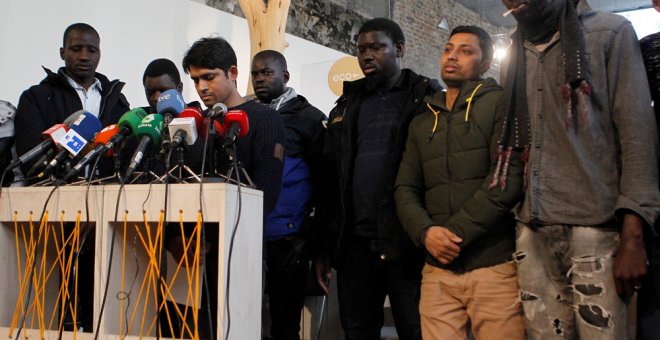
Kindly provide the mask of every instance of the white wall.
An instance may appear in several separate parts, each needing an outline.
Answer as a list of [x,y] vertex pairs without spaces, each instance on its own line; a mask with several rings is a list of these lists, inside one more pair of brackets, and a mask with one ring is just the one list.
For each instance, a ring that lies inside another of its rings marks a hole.
[[[54,71],[64,64],[59,57],[59,49],[62,44],[62,34],[68,25],[75,22],[85,22],[96,28],[101,37],[101,61],[97,71],[106,75],[111,79],[120,79],[126,83],[124,92],[132,106],[147,106],[141,82],[144,69],[151,60],[163,57],[173,60],[182,71],[180,64],[183,54],[194,41],[201,37],[216,35],[226,38],[236,50],[239,72],[238,86],[239,92],[244,93],[247,86],[249,70],[249,35],[246,20],[190,0],[122,0],[104,1],[60,0],[56,1],[40,0],[2,0],[0,7],[0,69],[0,98],[17,105],[21,92],[45,77],[41,65]],[[302,76],[302,67],[311,64],[319,64],[321,68],[329,67],[326,62],[342,58],[345,54],[287,34],[290,46],[284,51],[291,75],[290,86],[309,98],[312,103],[327,114],[332,107],[336,96],[328,89],[326,77]],[[189,78],[181,72],[184,83],[184,97],[190,101],[199,99]]]

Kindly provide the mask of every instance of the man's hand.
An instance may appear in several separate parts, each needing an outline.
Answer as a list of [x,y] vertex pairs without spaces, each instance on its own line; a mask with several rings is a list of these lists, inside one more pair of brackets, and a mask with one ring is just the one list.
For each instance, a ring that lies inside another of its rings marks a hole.
[[329,282],[332,277],[332,273],[328,258],[326,256],[322,257],[319,257],[313,260],[313,266],[315,271],[317,282],[319,286],[324,292],[326,295],[330,295],[330,291]]
[[[177,263],[183,263],[184,259],[184,242],[182,236],[176,236],[171,239],[168,243],[167,248],[170,252]],[[193,240],[189,247],[186,255],[188,264],[192,264],[194,258],[196,242]],[[205,246],[200,253],[200,259],[199,263],[201,266],[204,262],[204,258],[205,254],[209,252],[211,248],[211,244],[209,242],[205,242]]]
[[624,214],[619,247],[617,253],[614,263],[613,273],[617,292],[620,296],[625,297],[631,296],[634,292],[639,289],[641,280],[647,274],[647,256],[643,239],[643,220],[638,216],[634,214]]
[[460,254],[460,247],[459,245],[462,239],[446,228],[441,226],[432,226],[426,230],[423,242],[426,249],[432,256],[445,265],[450,263]]

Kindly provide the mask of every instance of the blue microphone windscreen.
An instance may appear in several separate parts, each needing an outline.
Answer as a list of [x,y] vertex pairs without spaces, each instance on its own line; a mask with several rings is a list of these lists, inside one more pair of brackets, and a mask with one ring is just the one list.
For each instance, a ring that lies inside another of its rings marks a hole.
[[180,112],[184,110],[186,105],[184,100],[179,92],[175,89],[171,89],[164,92],[159,96],[157,104],[157,112],[162,115],[169,114],[176,118]]
[[78,118],[72,122],[69,126],[69,128],[77,132],[77,133],[88,141],[93,140],[95,135],[102,129],[102,123],[97,117],[90,113],[85,111],[85,112],[78,116]]

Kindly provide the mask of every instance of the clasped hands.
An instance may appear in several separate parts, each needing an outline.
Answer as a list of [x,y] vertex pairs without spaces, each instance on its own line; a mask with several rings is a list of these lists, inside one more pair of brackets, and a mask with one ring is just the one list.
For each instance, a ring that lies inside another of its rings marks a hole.
[[426,231],[423,238],[423,242],[426,249],[430,254],[442,264],[446,265],[452,262],[455,258],[459,256],[461,250],[460,245],[462,239],[454,233],[446,228],[441,226],[431,226]]

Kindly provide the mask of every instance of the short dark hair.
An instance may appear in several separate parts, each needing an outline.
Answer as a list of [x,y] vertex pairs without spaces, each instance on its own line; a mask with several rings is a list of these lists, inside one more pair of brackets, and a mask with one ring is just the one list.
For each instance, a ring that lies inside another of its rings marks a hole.
[[63,35],[63,40],[62,47],[66,47],[66,41],[68,37],[69,34],[73,31],[87,32],[95,34],[100,40],[100,37],[98,33],[91,25],[84,23],[74,23],[66,28]]
[[175,64],[171,60],[164,58],[159,58],[161,59],[156,59],[150,62],[146,68],[143,75],[142,82],[144,83],[147,77],[158,77],[167,74],[171,78],[174,83],[179,84],[181,80],[180,74]]
[[218,37],[206,37],[198,40],[185,52],[182,63],[184,71],[187,74],[191,66],[195,66],[212,69],[218,68],[228,73],[231,66],[237,66],[237,59],[233,47],[224,38]]
[[479,27],[475,26],[458,26],[452,30],[449,37],[450,37],[458,33],[467,33],[472,34],[478,37],[479,41],[479,45],[483,56],[483,60],[492,60],[493,56],[493,45],[491,37],[485,30]]
[[253,58],[253,60],[258,58],[261,59],[271,60],[275,61],[281,66],[283,70],[287,70],[287,63],[285,57],[280,52],[273,50],[264,50],[255,54]]
[[402,30],[400,26],[395,22],[389,19],[385,18],[375,18],[365,22],[359,29],[358,36],[363,33],[378,31],[384,32],[395,44],[399,42],[405,43],[405,38]]

